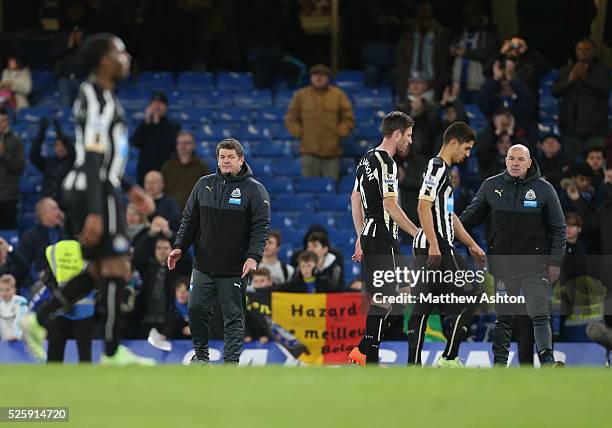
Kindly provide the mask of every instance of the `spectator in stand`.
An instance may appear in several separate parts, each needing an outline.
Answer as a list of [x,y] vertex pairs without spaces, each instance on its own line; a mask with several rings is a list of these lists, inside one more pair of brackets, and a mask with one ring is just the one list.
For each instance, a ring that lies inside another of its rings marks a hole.
[[398,80],[397,89],[401,102],[405,96],[405,83],[414,72],[422,72],[426,79],[430,82],[437,98],[441,96],[443,90],[450,79],[449,62],[449,39],[447,30],[434,20],[432,4],[426,1],[420,4],[416,21],[409,21],[404,32],[400,37],[396,50],[397,76]]
[[512,145],[517,144],[510,135],[503,133],[497,136],[497,141],[495,145],[495,152],[482,155],[478,155],[480,163],[480,172],[481,180],[485,180],[488,178],[503,172],[506,169],[505,164],[505,159],[509,149]]
[[561,141],[559,136],[554,134],[549,134],[544,136],[539,144],[539,153],[538,162],[542,176],[556,188],[559,193],[561,180],[568,175],[571,169],[571,163],[562,151]]
[[267,268],[270,273],[273,284],[279,284],[287,282],[292,278],[295,270],[292,266],[284,263],[278,259],[278,255],[282,241],[282,237],[279,230],[271,230],[265,246],[263,256],[261,261],[258,265],[258,269]]
[[454,206],[453,208],[454,212],[461,213],[468,207],[474,196],[473,192],[461,186],[461,174],[459,169],[456,165],[451,168],[451,183],[453,190]]
[[174,302],[169,306],[163,331],[160,331],[165,339],[176,340],[191,340],[191,333],[189,323],[188,303],[189,293],[189,287],[190,281],[189,277],[179,277],[174,284]]
[[151,259],[144,273],[139,296],[137,298],[137,313],[140,319],[140,326],[138,335],[140,339],[147,339],[152,328],[156,328],[160,333],[164,331],[166,323],[166,317],[168,310],[174,299],[174,286],[176,282],[178,274],[177,270],[169,271],[166,262],[172,248],[171,241],[164,237],[157,237],[155,244],[155,258]]
[[329,236],[319,232],[314,232],[307,238],[307,251],[314,252],[317,256],[317,263],[316,268],[319,276],[328,279],[329,283],[330,291],[341,291],[344,287],[344,276],[342,260],[336,257],[336,255],[330,252]]
[[572,172],[572,178],[561,183],[561,187],[566,191],[560,193],[560,200],[564,212],[573,212],[577,214],[582,218],[583,224],[582,229],[585,243],[587,243],[589,254],[597,254],[598,252],[595,212],[595,192],[591,184],[592,170],[587,164],[579,164]]
[[274,285],[271,273],[267,268],[258,266],[258,269],[251,273],[251,285],[247,290],[247,302],[246,323],[245,344],[256,340],[263,344],[269,342],[272,337],[269,324],[266,319],[266,315],[271,315],[271,311],[266,314],[261,314],[261,309],[270,309],[271,301],[271,293],[274,289]]
[[211,172],[208,166],[203,160],[199,158],[196,152],[196,144],[194,136],[190,132],[184,131],[180,131],[177,136],[175,153],[172,154],[170,158],[163,163],[161,170],[165,183],[165,188],[166,194],[176,200],[181,210],[184,208],[193,188],[200,177],[210,174]]
[[[423,174],[427,166],[427,159],[414,151],[409,143],[405,150],[398,152],[394,158],[398,168],[398,180],[400,205],[402,209],[408,217],[415,225],[419,225],[417,210],[418,194],[420,190]],[[409,238],[411,243],[411,237],[407,234],[401,231],[402,241]]]
[[59,92],[61,105],[64,107],[72,107],[77,94],[80,83],[86,78],[86,72],[83,68],[78,53],[82,41],[83,31],[76,25],[68,36],[66,49],[60,54],[60,58],[57,65],[58,88]]
[[587,150],[586,158],[586,162],[591,169],[593,174],[591,178],[592,184],[595,190],[596,194],[600,185],[603,181],[605,177],[605,150],[601,147],[592,147]]
[[29,68],[23,66],[21,62],[15,55],[8,57],[6,68],[3,70],[0,83],[0,97],[8,98],[8,107],[19,110],[29,105],[28,96],[32,89],[32,81]]
[[[312,224],[307,230],[303,237],[303,244],[302,248],[296,249],[293,253],[290,263],[291,266],[296,267],[298,266],[297,258],[301,253],[307,249],[308,237],[314,232],[320,232],[327,236],[329,240],[329,235],[326,229],[322,225],[318,224]],[[335,255],[338,260],[343,260],[343,256],[342,252],[338,249],[331,247],[329,251]]]
[[410,77],[408,81],[408,89],[406,97],[395,109],[404,112],[414,119],[415,123],[412,139],[412,149],[424,156],[429,158],[433,154],[434,146],[434,140],[438,131],[439,122],[438,113],[438,105],[428,94],[429,83],[424,73],[415,71]]
[[517,79],[521,81],[527,88],[532,97],[531,111],[532,117],[537,120],[539,108],[539,100],[540,78],[547,74],[551,67],[549,61],[537,51],[533,49],[529,49],[525,40],[519,37],[512,37],[504,41],[498,55],[494,56],[490,61],[489,66],[485,68],[485,76],[490,78],[492,69],[495,74],[495,69],[490,66],[498,60],[505,70],[506,77],[510,80]]
[[154,258],[155,254],[155,247],[157,238],[164,237],[171,241],[174,239],[174,233],[170,228],[168,221],[164,218],[160,216],[153,217],[153,219],[149,227],[143,228],[139,234],[135,238],[133,242],[134,250],[134,256],[133,261],[135,269],[143,275],[149,263],[150,259]]
[[28,311],[28,304],[27,299],[16,294],[16,280],[11,274],[5,274],[0,276],[0,340],[13,341],[20,340],[22,336],[22,332],[20,326],[20,322],[23,317]]
[[17,252],[14,249],[7,241],[0,237],[0,276],[8,274],[16,278],[17,284],[20,287],[28,273],[28,265],[21,255]]
[[348,137],[355,125],[354,116],[349,98],[340,88],[330,84],[331,70],[325,65],[319,64],[310,68],[310,85],[297,91],[292,98],[285,117],[285,124],[290,134],[301,140],[300,148],[302,167],[302,176],[308,176],[312,177],[325,176],[339,179],[339,157],[343,154],[339,139]]
[[126,212],[126,222],[128,227],[127,234],[133,247],[135,242],[137,242],[140,237],[148,232],[150,224],[146,215],[138,211],[135,205],[130,203],[127,207]]
[[177,232],[181,217],[181,210],[175,199],[164,194],[165,183],[163,175],[158,171],[150,171],[145,175],[144,187],[145,191],[154,199],[155,205],[155,212],[149,216],[150,220],[157,216],[160,216],[167,219],[173,232]]
[[146,174],[150,171],[154,170],[159,171],[163,163],[168,160],[175,148],[176,137],[180,130],[179,126],[167,118],[167,114],[168,104],[167,97],[163,92],[155,91],[145,112],[144,120],[137,128],[131,139],[132,145],[140,150],[138,159],[137,170],[137,182],[142,185]]
[[0,107],[0,210],[0,229],[16,229],[17,223],[17,205],[20,194],[19,189],[19,179],[24,169],[25,164],[24,155],[24,148],[20,138],[17,134],[13,133],[9,126],[9,119],[7,109]]
[[469,119],[465,110],[464,105],[460,98],[459,87],[458,83],[451,86],[448,86],[444,89],[441,100],[438,106],[438,110],[436,116],[438,122],[435,138],[434,153],[438,153],[442,146],[443,140],[443,134],[450,125],[458,121],[469,123]]
[[450,54],[453,59],[452,74],[452,81],[459,86],[461,100],[466,103],[476,103],[481,88],[484,82],[483,67],[495,53],[499,44],[498,35],[495,25],[490,24],[478,1],[468,1],[465,5],[465,25],[460,31],[451,37]]
[[[601,187],[602,200],[601,205],[596,214],[595,221],[595,227],[598,232],[598,236],[597,237],[600,244],[599,253],[607,256],[612,255],[612,221],[609,220],[612,218],[612,168],[608,168],[605,173],[604,181]],[[608,264],[607,269],[608,274],[603,276],[605,278],[611,278],[612,270],[612,264]],[[608,280],[607,286],[609,290],[608,295],[612,297],[610,291],[612,288],[612,284]]]
[[520,79],[513,79],[512,75],[514,66],[511,61],[504,60],[493,62],[493,78],[488,78],[483,85],[478,105],[483,114],[490,119],[496,110],[503,109],[511,110],[516,122],[514,133],[528,141],[530,141],[535,132],[533,105],[533,97],[525,84]]
[[589,148],[603,146],[604,138],[608,133],[608,100],[612,82],[609,69],[596,57],[596,48],[594,42],[586,38],[578,42],[575,50],[576,60],[565,66],[561,71],[559,77],[552,88],[552,92],[555,97],[561,98],[559,114],[559,124],[563,138],[564,151],[571,161],[581,160]]
[[37,281],[48,266],[45,253],[47,246],[55,244],[61,240],[66,239],[67,235],[63,225],[64,221],[64,214],[55,200],[49,197],[44,197],[36,205],[36,210],[37,224],[25,232],[20,239],[17,250],[22,256],[30,268],[32,280]]
[[43,175],[43,182],[41,194],[42,197],[51,197],[61,205],[62,203],[62,183],[66,175],[72,168],[76,158],[76,154],[74,146],[67,135],[63,134],[59,122],[55,119],[53,120],[56,134],[56,138],[54,144],[54,156],[43,156],[43,145],[45,138],[48,122],[47,117],[40,120],[38,133],[32,142],[32,146],[30,152],[30,157],[31,163],[37,167]]
[[317,269],[319,258],[314,252],[306,250],[301,253],[297,258],[298,267],[295,275],[288,283],[282,284],[277,287],[278,291],[296,292],[303,293],[320,293],[336,291],[334,284],[331,284],[328,278],[320,274]]

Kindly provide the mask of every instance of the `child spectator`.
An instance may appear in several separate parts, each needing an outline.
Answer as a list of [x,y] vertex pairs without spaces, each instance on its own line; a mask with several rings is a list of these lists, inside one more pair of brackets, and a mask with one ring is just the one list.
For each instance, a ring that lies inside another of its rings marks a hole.
[[547,134],[541,141],[538,146],[540,150],[540,155],[538,159],[538,163],[542,176],[559,191],[561,181],[569,172],[571,168],[571,164],[565,155],[561,150],[562,148],[560,138],[558,135],[552,134]]
[[14,55],[8,57],[6,68],[3,70],[0,83],[0,93],[7,93],[9,99],[8,106],[16,110],[29,106],[27,98],[32,89],[32,81],[29,68],[23,67],[19,59]]
[[19,323],[27,312],[27,300],[23,297],[16,294],[16,280],[11,274],[5,274],[0,277],[0,340],[6,340],[11,341],[20,340],[22,336],[22,332]]
[[282,262],[278,259],[278,255],[282,241],[282,237],[280,231],[276,230],[272,230],[269,234],[269,237],[266,243],[262,260],[259,264],[259,268],[265,268],[269,270],[274,284],[280,284],[288,282],[293,276],[295,269],[291,266]]
[[187,277],[179,277],[175,283],[175,296],[174,303],[169,307],[164,328],[163,335],[166,339],[175,340],[191,340],[191,333],[189,323],[188,301],[189,295],[189,287],[190,279]]
[[603,182],[605,174],[605,150],[601,147],[591,147],[587,152],[586,159],[586,163],[588,164],[592,171],[591,181],[596,193],[599,188],[600,184]]
[[330,252],[329,237],[321,233],[314,232],[307,238],[307,250],[315,253],[317,257],[317,262],[316,269],[318,273],[318,276],[326,278],[329,281],[330,291],[340,291],[344,286],[344,278],[343,267],[339,258],[334,254]]
[[306,250],[297,257],[298,269],[292,280],[285,284],[278,286],[278,291],[296,292],[303,293],[318,293],[335,291],[335,288],[328,278],[319,274],[316,268],[319,259],[316,253]]
[[268,269],[259,267],[258,269],[252,272],[252,281],[251,286],[247,290],[247,302],[246,331],[245,342],[251,342],[256,339],[263,344],[269,342],[272,337],[268,319],[271,314],[271,292],[273,288],[273,282],[271,273]]

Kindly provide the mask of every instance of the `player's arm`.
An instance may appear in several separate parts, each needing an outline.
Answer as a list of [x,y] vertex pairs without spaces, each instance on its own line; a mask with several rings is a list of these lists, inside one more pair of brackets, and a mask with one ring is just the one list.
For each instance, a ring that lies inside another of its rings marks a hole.
[[456,238],[461,242],[467,247],[469,251],[473,256],[477,257],[479,262],[483,262],[485,255],[484,251],[480,248],[476,242],[465,229],[459,218],[453,212],[453,224]]
[[417,211],[421,227],[429,245],[429,255],[441,255],[436,233],[434,228],[432,211],[433,201],[419,198],[417,207]]
[[[440,186],[445,170],[443,163],[438,159],[435,158],[430,160],[419,192],[417,208],[420,224],[429,246],[429,253],[430,257],[429,264],[434,266],[439,264],[439,257],[441,254],[435,230],[432,209],[433,204],[437,197],[440,190]],[[432,257],[438,257],[438,259],[432,259]]]
[[354,187],[353,191],[351,195],[351,208],[352,216],[356,234],[355,252],[352,257],[352,260],[358,262],[362,260],[363,254],[361,248],[360,237],[363,226],[364,221],[364,217],[363,208],[361,202],[361,195],[358,190],[359,186],[356,178]]

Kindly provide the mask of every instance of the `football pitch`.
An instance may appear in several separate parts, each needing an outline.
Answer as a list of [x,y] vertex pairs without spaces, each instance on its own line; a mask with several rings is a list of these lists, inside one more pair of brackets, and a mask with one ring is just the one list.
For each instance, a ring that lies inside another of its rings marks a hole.
[[[53,426],[96,427],[282,427],[440,427],[610,427],[610,398],[612,371],[602,368],[523,369],[501,369],[365,368],[348,367],[334,368],[233,367],[214,366],[206,367],[175,366],[111,368],[92,366],[50,366],[6,365],[0,367],[2,389],[0,406],[69,406],[70,421]],[[47,423],[0,423],[0,426],[39,427]]]

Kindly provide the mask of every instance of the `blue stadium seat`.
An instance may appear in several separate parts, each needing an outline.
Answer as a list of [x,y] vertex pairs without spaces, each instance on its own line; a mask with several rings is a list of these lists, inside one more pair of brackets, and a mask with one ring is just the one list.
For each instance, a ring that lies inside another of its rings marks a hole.
[[174,81],[173,76],[171,72],[163,71],[142,71],[136,78],[135,84],[139,87],[144,88],[148,90],[160,90],[166,92],[170,91],[174,86]]
[[11,245],[16,248],[19,241],[19,235],[18,230],[8,229],[3,229],[5,230],[0,230],[0,237],[2,237],[5,241]]
[[263,179],[271,179],[273,176],[273,166],[271,161],[265,162],[261,158],[257,158],[255,162],[250,162],[249,165],[253,170],[254,178],[261,181]]
[[253,110],[249,108],[237,107],[232,107],[224,109],[218,113],[216,120],[222,122],[232,122],[239,123],[243,122],[246,123],[251,123],[253,119]]
[[234,104],[236,107],[251,108],[251,109],[264,108],[272,107],[272,93],[268,90],[254,90],[249,92],[245,91],[238,92],[234,96]]
[[285,250],[303,246],[303,239],[308,229],[304,228],[284,227],[275,228],[280,231],[281,235],[281,249]]
[[30,213],[20,213],[17,220],[18,224],[18,229],[20,233],[21,234],[32,227],[36,224],[36,218],[34,213],[32,212],[28,212]]
[[267,121],[275,121],[280,123],[284,123],[284,117],[286,112],[286,108],[272,107],[267,107],[269,108],[259,109],[256,113],[257,115],[256,120]]
[[229,90],[233,91],[253,89],[252,78],[252,73],[248,72],[247,73],[229,72],[220,72],[217,76],[217,90]]
[[279,162],[275,165],[273,171],[275,175],[284,176],[295,177],[299,177],[301,174],[301,159],[288,159]]
[[381,142],[377,139],[366,140],[360,139],[347,139],[349,140],[341,141],[341,145],[343,150],[344,156],[348,156],[356,158],[359,158],[365,154],[369,149],[374,147]]
[[213,125],[205,124],[202,129],[206,139],[211,140],[221,140],[225,138],[235,137],[233,130],[227,126],[220,124]]
[[277,108],[286,110],[289,105],[295,91],[293,90],[281,90],[277,91],[274,97],[274,104]]
[[348,175],[340,178],[339,183],[338,181],[337,192],[339,194],[345,195],[351,193],[353,189],[355,181],[355,176],[353,175]]
[[329,236],[332,246],[337,247],[351,247],[351,255],[354,250],[354,246],[356,241],[356,236],[354,228],[352,229],[340,228],[336,226],[336,227],[328,229]]
[[375,110],[369,107],[357,107],[353,109],[353,110],[356,122],[359,123],[369,122],[373,122],[375,117],[374,114]]
[[262,144],[257,146],[256,150],[252,151],[252,154],[256,156],[263,156],[273,158],[280,158],[287,159],[292,157],[292,148],[290,143],[285,141],[262,141]]
[[310,195],[292,194],[294,195],[278,195],[273,198],[271,204],[275,212],[280,211],[292,211],[301,212],[306,211],[311,212],[314,210],[315,202],[314,198]]
[[220,109],[226,108],[232,106],[232,99],[230,94],[226,92],[214,91],[201,91],[193,95],[194,105],[196,107],[212,107]]
[[365,122],[361,123],[358,123],[356,127],[353,132],[355,139],[360,140],[374,140],[381,137],[381,132],[379,129],[379,125],[373,122]]
[[235,132],[236,136],[239,140],[254,140],[271,139],[270,131],[266,129],[258,127],[256,124],[246,123],[240,123],[242,124],[237,124]]
[[350,259],[345,257],[344,266],[344,272],[345,282],[347,286],[351,282],[355,279],[361,277],[361,264],[352,262]]
[[328,212],[318,212],[316,213],[308,214],[308,216],[304,219],[307,223],[312,224],[319,224],[325,227],[328,231],[328,232],[335,228],[336,223],[336,219],[334,215]]
[[171,117],[178,120],[182,122],[188,121],[209,124],[211,124],[216,121],[217,115],[216,109],[209,107],[193,107],[176,111],[172,110],[170,112]]
[[179,74],[176,85],[177,89],[183,91],[189,91],[214,90],[214,77],[212,73],[208,72],[184,72]]
[[331,194],[323,194],[318,197],[318,202],[317,207],[318,211],[350,211],[350,198],[345,195]]
[[272,179],[262,177],[262,179],[260,180],[270,194],[274,194],[287,195],[293,193],[293,184],[292,180],[288,177],[276,177]]
[[356,107],[361,108],[369,107],[373,108],[389,110],[392,108],[392,94],[390,89],[388,88],[371,89],[363,88],[355,91],[353,96]]
[[43,117],[49,117],[53,114],[51,108],[43,106],[35,106],[31,107],[27,107],[20,109],[17,113],[17,121],[22,122],[37,122]]
[[364,72],[361,70],[339,70],[336,74],[333,80],[334,84],[343,89],[344,90],[352,90],[364,87]]
[[335,192],[336,188],[336,183],[332,178],[326,177],[300,177],[295,179],[294,187],[297,193],[331,193]]
[[347,229],[354,228],[353,220],[352,217],[352,213],[349,211],[345,211],[343,212],[339,212],[336,217],[336,227],[341,228]]
[[288,131],[282,121],[265,121],[259,120],[254,124],[258,127],[262,129],[264,135],[270,135],[271,138],[281,140],[290,140],[294,138]]
[[299,223],[299,212],[291,212],[273,211],[271,214],[271,228],[290,228]]
[[23,194],[36,194],[40,192],[42,185],[42,176],[31,176],[27,177],[22,175],[19,180],[19,191]]
[[340,175],[347,175],[354,174],[356,166],[356,161],[354,158],[350,157],[351,158],[341,158],[340,161]]

